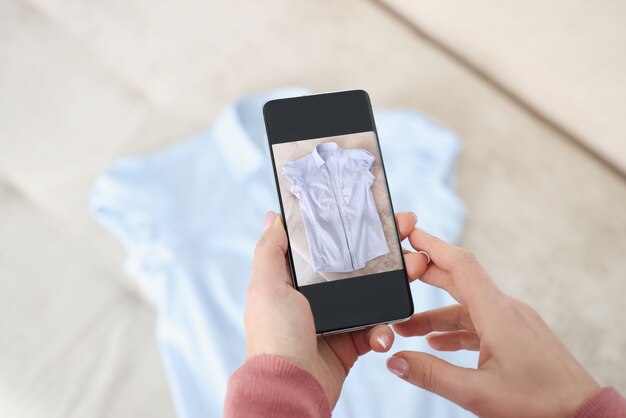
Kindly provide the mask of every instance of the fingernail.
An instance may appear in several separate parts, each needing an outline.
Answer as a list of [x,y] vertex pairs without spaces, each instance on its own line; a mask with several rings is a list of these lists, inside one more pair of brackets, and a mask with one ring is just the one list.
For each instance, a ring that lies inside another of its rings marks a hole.
[[387,359],[387,367],[389,371],[390,371],[399,377],[403,379],[408,379],[409,364],[404,358],[395,356],[393,356]]
[[390,342],[390,337],[386,334],[380,334],[376,339],[385,351],[386,350],[389,348]]
[[268,211],[265,218],[264,223],[264,230],[266,230],[270,227],[271,227],[275,220],[276,216],[275,212],[271,211]]
[[415,213],[411,211],[410,213],[409,211],[410,216],[411,214],[414,219],[414,222],[417,223],[418,219],[416,214]]

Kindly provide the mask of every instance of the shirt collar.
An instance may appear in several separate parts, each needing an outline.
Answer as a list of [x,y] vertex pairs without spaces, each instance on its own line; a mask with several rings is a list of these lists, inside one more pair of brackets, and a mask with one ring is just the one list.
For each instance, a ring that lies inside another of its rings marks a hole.
[[321,143],[315,146],[315,148],[312,153],[315,162],[318,168],[327,163],[319,154],[319,151],[326,150],[331,150],[335,151],[327,158],[330,159],[339,156],[342,150],[335,142],[328,142],[324,143]]
[[224,162],[229,172],[229,175],[237,181],[241,181],[255,172],[263,166],[263,155],[257,144],[251,139],[245,129],[242,125],[234,105],[231,105],[223,110],[216,120],[213,127],[214,143],[217,148],[220,157]]
[[299,96],[310,94],[308,90],[298,87],[288,87],[244,98],[225,108],[216,119],[212,128],[213,140],[220,158],[226,166],[229,176],[237,182],[241,182],[263,168],[266,161],[269,165],[269,151],[265,137],[265,131],[262,116],[262,106],[270,99]]

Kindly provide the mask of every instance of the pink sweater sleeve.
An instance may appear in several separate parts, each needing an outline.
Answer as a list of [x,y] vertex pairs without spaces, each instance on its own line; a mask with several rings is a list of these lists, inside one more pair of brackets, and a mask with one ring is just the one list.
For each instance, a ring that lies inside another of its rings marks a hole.
[[[234,372],[229,380],[224,409],[224,418],[245,417],[318,417],[327,418],[331,416],[331,410],[323,388],[314,376],[304,369],[278,356],[262,355],[251,359]],[[614,387],[605,387],[597,391],[572,414],[570,418],[626,418],[626,400]]]
[[571,416],[571,418],[622,418],[626,417],[626,399],[614,388],[609,386],[599,389],[578,408]]
[[229,380],[227,390],[224,408],[224,417],[228,418],[241,417],[320,417],[327,418],[331,416],[330,406],[323,388],[317,379],[305,369],[278,356],[266,355],[261,355],[252,358],[233,373]]

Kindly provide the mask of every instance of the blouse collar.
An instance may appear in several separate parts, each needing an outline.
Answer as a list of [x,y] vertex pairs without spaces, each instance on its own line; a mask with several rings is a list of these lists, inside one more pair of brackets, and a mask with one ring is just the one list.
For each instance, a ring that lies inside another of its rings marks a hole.
[[[320,167],[325,164],[327,160],[336,156],[339,156],[342,150],[335,142],[327,142],[325,143],[321,143],[316,146],[312,153],[313,158],[317,166]],[[327,150],[331,151],[326,160],[325,160],[320,156],[319,151]]]

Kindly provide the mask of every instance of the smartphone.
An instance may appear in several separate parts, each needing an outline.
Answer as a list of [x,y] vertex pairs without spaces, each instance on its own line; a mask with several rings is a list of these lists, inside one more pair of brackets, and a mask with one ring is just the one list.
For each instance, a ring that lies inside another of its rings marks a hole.
[[290,265],[294,287],[309,300],[318,334],[329,334],[355,330],[382,323],[398,322],[411,317],[414,309],[373,115],[369,95],[362,89],[271,100],[264,105],[263,112],[282,216],[289,242],[287,258]]

